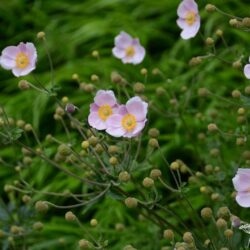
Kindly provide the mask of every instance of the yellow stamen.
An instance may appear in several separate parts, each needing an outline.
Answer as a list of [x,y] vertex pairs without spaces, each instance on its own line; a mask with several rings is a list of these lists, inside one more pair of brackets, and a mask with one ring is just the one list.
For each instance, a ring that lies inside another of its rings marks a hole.
[[103,105],[99,108],[98,113],[98,114],[101,120],[106,121],[109,116],[113,114],[112,108],[108,105]]
[[27,67],[29,63],[29,59],[27,55],[25,53],[21,52],[16,55],[16,59],[15,62],[16,60],[16,65],[17,67],[22,69]]
[[196,20],[196,15],[193,11],[189,11],[186,15],[185,20],[186,23],[191,26],[192,25],[193,25]]
[[250,192],[250,186],[247,190],[247,192]]
[[126,49],[126,56],[130,57],[134,56],[135,52],[135,50],[133,46],[128,46]]
[[136,119],[136,117],[134,115],[130,114],[126,114],[122,119],[121,124],[122,122],[122,126],[125,130],[130,132],[131,131],[135,128],[137,124]]

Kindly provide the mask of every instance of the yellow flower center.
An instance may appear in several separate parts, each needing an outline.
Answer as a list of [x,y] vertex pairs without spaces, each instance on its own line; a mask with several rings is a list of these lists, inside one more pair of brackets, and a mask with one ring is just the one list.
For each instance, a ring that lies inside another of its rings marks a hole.
[[185,22],[189,25],[192,26],[190,25],[194,25],[193,24],[196,20],[196,15],[193,11],[189,11],[186,16],[185,18]]
[[122,126],[125,130],[130,132],[131,131],[135,128],[137,124],[136,119],[136,117],[134,115],[130,114],[126,114],[122,119],[121,124],[122,122]]
[[108,105],[103,105],[99,108],[98,113],[98,114],[101,120],[106,121],[109,116],[112,115],[113,112],[111,107]]
[[128,46],[125,51],[126,52],[126,56],[130,57],[134,56],[135,52],[135,50],[133,46]]
[[28,57],[25,53],[21,52],[17,54],[16,59],[16,65],[17,67],[22,69],[28,66],[29,62],[29,58]]

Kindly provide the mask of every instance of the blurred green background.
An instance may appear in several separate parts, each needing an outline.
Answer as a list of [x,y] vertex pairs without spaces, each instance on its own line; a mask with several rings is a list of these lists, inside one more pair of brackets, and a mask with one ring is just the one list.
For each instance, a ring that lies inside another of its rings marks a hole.
[[[66,95],[80,110],[81,119],[85,122],[93,95],[79,90],[78,84],[70,77],[77,72],[82,82],[89,83],[92,74],[97,74],[101,80],[95,84],[97,89],[116,89],[110,79],[111,71],[117,71],[131,83],[144,82],[146,87],[145,95],[162,110],[169,109],[170,115],[176,111],[169,103],[169,99],[156,95],[157,88],[161,87],[176,94],[178,100],[183,106],[182,111],[193,134],[206,133],[207,123],[216,120],[226,130],[237,126],[234,117],[235,110],[220,102],[215,98],[200,100],[197,95],[197,88],[206,87],[218,95],[229,97],[233,88],[244,90],[248,82],[244,77],[241,70],[233,69],[230,65],[242,56],[242,64],[246,63],[249,55],[249,33],[232,28],[228,23],[229,18],[218,13],[210,14],[206,13],[204,8],[208,1],[197,1],[202,19],[201,32],[193,39],[186,41],[179,39],[180,29],[176,26],[178,0],[88,0],[78,1],[56,0],[25,1],[21,0],[0,0],[0,50],[9,45],[16,45],[20,42],[33,42],[38,49],[38,59],[37,68],[33,74],[46,86],[50,86],[50,68],[43,44],[36,37],[37,32],[44,30],[54,66],[56,83],[60,89],[58,94],[60,98]],[[143,250],[157,250],[162,246],[161,231],[149,222],[139,221],[133,212],[127,212],[123,205],[108,197],[90,209],[79,210],[87,226],[90,218],[94,217],[100,220],[98,232],[111,242],[109,249],[119,250],[130,243]],[[222,169],[231,166],[228,176],[232,176],[236,168],[237,157],[242,151],[235,147],[234,141],[226,141],[220,146],[216,141],[209,141],[205,146],[197,143],[199,154],[195,151],[194,144],[180,120],[161,116],[151,111],[148,127],[156,127],[161,131],[160,142],[170,162],[179,157],[192,168],[197,171],[207,162],[218,164],[217,160],[211,160],[208,153],[211,148],[219,146],[223,150]],[[34,91],[20,91],[17,86],[20,79],[34,80],[32,76],[14,78],[10,72],[0,69],[0,104],[4,106],[8,115],[16,119],[22,119],[32,124],[42,139],[49,133],[56,134],[64,140],[63,130],[52,120],[55,106],[49,98]],[[26,239],[29,249],[77,249],[77,241],[84,236],[78,227],[64,221],[64,211],[52,210],[42,220],[46,221],[45,228],[40,234],[33,233]],[[112,56],[111,50],[114,45],[114,37],[122,30],[140,39],[141,43],[146,49],[146,57],[142,64],[136,66],[123,64]],[[37,189],[55,191],[70,190],[78,192],[84,188],[74,181],[70,180],[51,168],[33,163],[32,176],[26,176]],[[16,151],[2,145],[0,154],[12,167],[1,166],[0,170],[1,194],[7,205],[9,200],[3,190],[4,184],[13,182],[17,177],[13,167],[19,155],[13,156]],[[207,60],[197,67],[191,68],[188,63],[192,57],[209,53],[212,49],[205,46],[204,39],[209,36],[215,38],[218,55],[229,63],[224,63],[214,58]],[[210,1],[224,11],[243,17],[248,15],[250,10],[248,1]],[[218,28],[222,29],[228,46],[224,46],[223,42],[214,35]],[[34,216],[31,211],[20,211],[25,214],[23,223],[29,224]],[[115,223],[123,223],[127,226],[123,232],[114,231]],[[161,161],[157,152],[153,157],[152,162],[161,168]],[[200,112],[206,116],[205,120],[197,121],[192,118]],[[164,77],[150,73],[155,67],[163,71]],[[144,66],[149,72],[146,82],[140,71]],[[224,192],[232,192],[231,180],[228,179]],[[100,61],[91,56],[92,50],[99,50]],[[199,197],[197,203],[197,209],[205,205],[205,200]],[[0,219],[5,219],[3,203],[0,209]],[[53,200],[67,205],[69,201],[56,198]],[[216,109],[219,115],[215,118],[208,115]],[[181,90],[184,85],[188,89],[187,94],[183,95]],[[16,197],[16,206],[23,206],[19,203],[20,197]],[[8,249],[6,243],[2,241],[3,249]],[[34,199],[47,199],[38,195]],[[238,210],[234,203],[232,210]],[[183,105],[188,98],[188,106]]]

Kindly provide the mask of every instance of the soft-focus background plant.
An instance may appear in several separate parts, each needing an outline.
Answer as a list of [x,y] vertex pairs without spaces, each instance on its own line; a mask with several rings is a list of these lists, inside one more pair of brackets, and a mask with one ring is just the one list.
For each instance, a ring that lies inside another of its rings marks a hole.
[[[176,11],[179,1],[169,0],[95,0],[74,1],[60,0],[33,0],[0,0],[0,49],[17,44],[21,41],[33,41],[38,50],[38,64],[34,75],[45,85],[49,85],[51,71],[43,44],[36,37],[37,32],[44,30],[54,66],[59,99],[66,95],[79,109],[80,117],[85,121],[94,95],[79,88],[78,83],[71,78],[74,73],[79,75],[81,82],[92,83],[99,89],[118,89],[111,81],[111,72],[117,71],[131,84],[141,82],[145,84],[144,94],[158,111],[151,110],[143,142],[146,154],[146,146],[149,138],[146,134],[149,128],[156,128],[160,131],[159,142],[163,153],[170,162],[180,159],[194,172],[204,172],[206,164],[220,167],[219,173],[208,174],[195,186],[186,191],[190,200],[198,215],[203,207],[210,206],[216,212],[219,207],[227,206],[232,213],[249,222],[249,213],[247,209],[240,209],[230,194],[234,191],[231,179],[239,166],[248,164],[248,141],[241,148],[236,143],[236,137],[229,136],[225,133],[243,133],[249,126],[237,123],[237,109],[248,102],[247,98],[239,100],[232,98],[231,93],[236,88],[243,93],[249,82],[244,76],[241,68],[233,67],[233,63],[241,60],[243,66],[249,59],[249,33],[232,27],[229,23],[229,17],[216,13],[207,13],[204,8],[208,1],[197,1],[202,19],[200,33],[193,39],[186,41],[179,39],[180,31],[176,24]],[[79,240],[85,235],[76,224],[67,222],[64,218],[65,210],[50,209],[47,214],[38,218],[34,211],[34,205],[27,211],[21,199],[21,194],[6,194],[3,186],[14,182],[19,179],[14,164],[21,154],[20,149],[0,145],[0,157],[7,163],[0,166],[1,185],[0,222],[3,228],[18,216],[32,231],[32,221],[41,220],[44,224],[44,229],[40,233],[33,232],[24,238],[29,249],[77,249]],[[149,221],[142,218],[133,210],[129,210],[110,193],[96,204],[75,210],[84,226],[109,242],[109,249],[121,249],[128,244],[132,244],[139,249],[146,250],[160,249],[166,242],[162,237],[162,230]],[[16,120],[24,120],[33,126],[43,142],[47,134],[56,134],[61,141],[67,140],[61,125],[52,118],[56,107],[51,99],[35,91],[21,91],[18,87],[18,79],[13,77],[10,72],[1,69],[0,80],[0,104],[4,106],[7,114]],[[67,178],[60,172],[40,162],[34,163],[27,177],[37,190],[60,192],[67,190],[78,193],[86,187],[73,179]],[[114,37],[123,30],[139,38],[146,51],[146,57],[142,64],[135,66],[123,64],[112,56],[111,50],[114,43]],[[249,14],[249,1],[210,1],[227,13],[243,17]],[[194,225],[181,202],[172,198],[169,192],[160,187],[164,198],[164,203],[181,215],[186,224],[193,230]],[[170,174],[161,157],[156,149],[150,157],[151,164],[160,169],[165,179],[172,181]],[[190,58],[205,55],[216,52],[216,57],[207,58],[194,68],[189,65]],[[221,196],[218,202],[210,198],[211,194],[200,192],[200,187],[212,185],[213,191]],[[207,125],[213,121],[225,134],[221,135],[212,135],[207,132]],[[151,165],[139,167],[138,182],[148,175]],[[64,205],[70,205],[69,198],[50,197],[50,201]],[[214,37],[216,50],[205,44],[206,37]],[[99,221],[98,228],[92,228],[88,222],[94,217]],[[239,233],[237,241],[246,241],[248,235]],[[224,32],[223,40],[214,34],[219,28]],[[202,93],[202,88],[206,88],[213,93],[208,96]],[[96,82],[92,82],[91,77],[95,73],[100,79]],[[97,59],[91,55],[96,49],[101,57]],[[31,198],[46,200],[42,195],[36,194]],[[141,74],[141,68],[146,68],[148,72],[147,77]],[[184,173],[182,177],[184,182],[188,181],[189,174]],[[9,249],[3,238],[2,249]],[[33,82],[32,75],[22,78]],[[126,189],[133,193],[135,187],[131,186]],[[119,229],[119,224],[125,225],[123,230]],[[232,243],[233,250],[238,243]],[[182,233],[187,230],[181,228]]]

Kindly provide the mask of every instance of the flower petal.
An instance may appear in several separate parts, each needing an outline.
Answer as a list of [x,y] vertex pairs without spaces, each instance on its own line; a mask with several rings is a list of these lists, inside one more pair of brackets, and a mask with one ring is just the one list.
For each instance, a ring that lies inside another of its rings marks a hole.
[[16,59],[16,55],[20,52],[20,49],[16,46],[10,46],[6,47],[2,52],[2,56],[3,55],[9,58],[14,60]]
[[114,47],[112,50],[113,55],[117,58],[121,59],[126,56],[126,54],[125,49],[117,48],[119,47]]
[[136,96],[128,100],[128,102],[126,104],[127,111],[135,116],[137,121],[143,121],[146,117],[147,113],[148,105],[147,103],[141,100],[141,98]]
[[15,60],[11,58],[4,55],[3,54],[0,58],[0,64],[3,68],[8,70],[14,68],[16,64]]
[[97,112],[91,112],[88,117],[88,121],[89,125],[98,130],[103,130],[107,128],[107,126],[105,122],[100,119]]
[[198,13],[198,7],[195,1],[193,0],[183,0],[179,5],[177,11],[177,15],[180,17],[185,18],[185,17],[187,13],[187,12],[192,11],[195,13]]
[[18,68],[16,67],[12,69],[12,73],[17,77],[22,76],[24,76],[28,74],[35,69],[35,67],[31,65],[26,66],[28,67],[22,68]]
[[122,127],[121,124],[121,123],[123,116],[119,114],[114,114],[112,115],[108,118],[106,122],[107,126],[107,127],[116,128]]
[[243,207],[250,207],[250,193],[248,192],[239,192],[236,196],[236,200],[239,205]]
[[239,191],[237,192],[247,191],[250,187],[250,176],[249,174],[245,175],[247,174],[236,174],[236,176],[232,179],[235,190]]
[[200,19],[198,16],[197,19],[195,23],[191,26],[184,28],[180,35],[181,35],[181,38],[185,40],[188,39],[193,38],[191,37],[195,37],[199,30],[200,26]]
[[99,90],[96,95],[94,99],[94,102],[99,106],[106,105],[110,105],[111,107],[115,105],[116,105],[117,102],[114,94],[113,91],[107,90],[109,91]]
[[123,31],[121,31],[119,35],[115,37],[115,47],[122,49],[126,49],[127,47],[131,45],[133,39],[132,38],[129,34]]
[[245,65],[244,70],[244,74],[247,79],[250,79],[250,64],[246,64],[248,65]]

